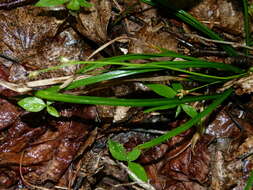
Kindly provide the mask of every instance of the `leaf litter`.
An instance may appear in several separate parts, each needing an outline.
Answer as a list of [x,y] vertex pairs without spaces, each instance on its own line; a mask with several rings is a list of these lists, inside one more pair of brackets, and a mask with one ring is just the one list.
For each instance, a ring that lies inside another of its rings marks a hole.
[[[0,85],[0,128],[1,132],[0,141],[0,189],[86,189],[113,189],[117,190],[138,189],[152,189],[165,190],[180,189],[184,190],[231,189],[238,190],[244,188],[248,177],[252,169],[252,111],[253,107],[251,95],[252,89],[251,74],[247,77],[225,84],[223,91],[229,86],[235,86],[237,96],[210,116],[205,124],[206,128],[203,135],[197,127],[190,129],[153,148],[143,151],[141,155],[135,162],[141,164],[145,169],[149,180],[144,186],[132,181],[128,176],[129,170],[124,164],[114,160],[108,151],[107,140],[111,139],[122,144],[127,151],[131,151],[134,147],[158,136],[186,122],[190,117],[181,112],[176,119],[174,110],[166,110],[159,112],[153,112],[144,114],[141,108],[126,108],[111,106],[94,106],[58,103],[53,104],[60,114],[59,118],[48,115],[46,111],[36,112],[26,112],[16,105],[18,95],[23,95],[5,86]],[[80,12],[69,12],[62,6],[47,8],[33,7],[29,0],[14,4],[10,1],[4,1],[0,3],[0,39],[0,80],[18,85],[26,84],[33,81],[74,75],[81,67],[77,65],[41,74],[32,79],[27,75],[32,71],[58,65],[61,56],[71,60],[85,60],[99,47],[112,39],[125,35],[131,37],[126,41],[117,41],[97,54],[93,59],[97,59],[126,53],[152,53],[159,52],[163,48],[182,53],[190,54],[194,49],[199,51],[200,57],[213,61],[227,61],[219,53],[210,55],[207,53],[220,51],[216,43],[206,42],[195,37],[196,31],[171,16],[166,16],[156,9],[138,1],[92,0],[93,7],[89,8],[82,8]],[[243,20],[242,9],[237,1],[220,0],[214,1],[205,0],[192,7],[184,7],[199,20],[231,41],[242,43],[243,39]],[[100,85],[92,85],[78,91],[69,91],[72,93],[120,97],[156,97],[156,94],[149,90],[142,81],[136,81],[132,78],[127,80],[104,82]],[[171,80],[153,81],[159,85],[163,84],[170,85]],[[157,74],[140,76],[146,80],[148,76],[151,80],[157,78]],[[195,83],[181,82],[189,88],[194,87]],[[99,72],[112,68],[104,66]],[[198,103],[192,107],[201,107],[203,103]],[[192,139],[200,134],[196,141]],[[169,74],[164,72],[164,76]]]

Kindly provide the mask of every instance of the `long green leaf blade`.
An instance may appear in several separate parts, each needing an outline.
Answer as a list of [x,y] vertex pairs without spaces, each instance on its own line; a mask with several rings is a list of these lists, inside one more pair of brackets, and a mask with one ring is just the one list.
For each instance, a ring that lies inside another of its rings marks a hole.
[[[176,16],[196,29],[199,30],[211,38],[215,40],[219,40],[223,41],[223,39],[217,34],[211,30],[206,26],[201,23],[197,20],[191,15],[183,10],[176,10],[172,7],[174,6],[170,4],[166,1],[164,0],[141,0],[144,2],[152,6],[155,6],[160,7],[164,9],[165,7],[172,12]],[[228,45],[221,45],[224,50],[231,56],[237,56],[238,54],[234,48]]]
[[247,183],[244,189],[245,190],[251,190],[253,185],[253,171],[251,171],[250,175],[247,181]]
[[38,1],[35,5],[35,6],[42,7],[51,7],[61,5],[69,1],[70,0],[42,0]]
[[145,69],[141,70],[118,70],[109,72],[94,76],[85,79],[81,79],[73,82],[68,86],[64,89],[69,90],[76,88],[88,85],[96,83],[103,81],[110,80],[118,78],[127,77],[125,76],[135,75],[148,72],[158,71],[158,69]]
[[231,94],[233,90],[231,89],[228,90],[221,94],[220,98],[218,98],[203,111],[201,112],[196,116],[187,122],[183,124],[179,127],[174,129],[159,137],[145,143],[137,146],[137,148],[141,149],[145,149],[153,147],[175,136],[187,130],[193,126],[194,124],[198,123],[201,119],[209,114],[219,105]]
[[87,104],[103,105],[120,106],[129,106],[152,107],[172,104],[173,105],[178,105],[189,102],[192,102],[204,100],[209,100],[219,98],[222,96],[218,94],[207,96],[207,95],[191,97],[185,97],[181,99],[169,99],[165,98],[155,99],[130,99],[108,98],[101,97],[87,96],[78,96],[69,94],[57,93],[49,90],[42,90],[35,92],[35,96],[48,100],[53,101],[57,101],[70,103]]

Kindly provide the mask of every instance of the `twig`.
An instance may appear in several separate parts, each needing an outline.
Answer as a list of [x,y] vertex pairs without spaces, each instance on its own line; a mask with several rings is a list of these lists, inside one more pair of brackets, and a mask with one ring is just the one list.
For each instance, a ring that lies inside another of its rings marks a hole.
[[141,132],[149,133],[162,135],[168,132],[169,131],[165,131],[155,130],[150,129],[146,130],[148,129],[137,128],[136,129],[132,129],[132,131]]
[[198,38],[205,41],[210,42],[222,44],[230,45],[236,48],[237,47],[245,48],[248,49],[253,50],[253,47],[248,46],[240,43],[225,41],[216,40],[210,39],[200,36],[196,34],[184,34],[187,36],[195,38]]
[[35,189],[46,190],[51,190],[43,187],[37,186],[36,186],[30,183],[24,179],[22,172],[22,164],[24,153],[24,151],[22,151],[20,158],[19,168],[20,176],[21,178],[24,183],[25,184]]
[[[57,77],[49,79],[46,79],[34,81],[25,82],[24,84],[18,84],[12,83],[2,80],[0,80],[0,86],[2,86],[6,88],[14,91],[19,93],[23,93],[28,92],[32,90],[33,90],[33,88],[41,87],[51,85],[62,83],[63,83],[67,80],[73,77],[73,75],[69,76],[59,77]],[[82,75],[78,77],[75,79],[77,80],[90,77],[92,75]]]
[[127,36],[120,36],[118,37],[117,37],[114,39],[101,46],[90,55],[86,60],[87,61],[89,60],[95,55],[110,45],[118,41],[134,39],[136,38],[131,38]]
[[132,182],[130,183],[126,183],[114,185],[114,187],[118,187],[127,186],[131,186],[137,184],[137,182]]
[[[112,40],[101,46],[90,55],[86,60],[87,61],[89,60],[95,55],[110,45],[117,41],[119,41],[132,39],[134,39],[126,36],[120,36]],[[72,81],[76,80],[76,75],[73,75],[73,76],[64,82],[60,87],[60,89],[62,89],[68,86]]]

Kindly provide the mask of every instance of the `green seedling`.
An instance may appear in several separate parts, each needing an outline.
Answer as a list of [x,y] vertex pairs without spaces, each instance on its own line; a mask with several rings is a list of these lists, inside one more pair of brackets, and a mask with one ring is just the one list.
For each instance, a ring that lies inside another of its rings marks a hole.
[[[159,95],[168,98],[176,98],[177,94],[179,99],[181,95],[179,94],[183,91],[183,86],[179,83],[173,83],[171,88],[165,85],[159,84],[153,84],[145,85],[148,87],[153,91]],[[195,108],[187,104],[181,104],[179,105],[174,104],[170,105],[161,106],[153,108],[152,108],[145,110],[146,113],[151,111],[155,111],[160,110],[169,109],[177,107],[176,110],[175,117],[176,117],[180,114],[182,110],[188,115],[193,118],[194,117],[196,116],[198,112],[197,112]]]
[[26,111],[33,112],[39,112],[46,108],[47,112],[51,115],[55,117],[59,117],[60,116],[57,110],[52,106],[50,105],[54,102],[48,101],[45,103],[42,99],[35,97],[28,97],[23,99],[18,102],[18,105],[25,109]]
[[141,153],[141,150],[148,149],[158,145],[172,138],[173,137],[178,135],[189,129],[193,126],[198,123],[205,117],[208,115],[218,106],[226,99],[231,95],[232,91],[232,89],[230,89],[221,94],[220,98],[218,98],[203,111],[199,113],[190,120],[187,122],[163,135],[153,139],[145,143],[139,145],[134,148],[133,148],[131,152],[127,152],[125,149],[122,144],[113,141],[109,139],[108,144],[109,150],[112,156],[117,160],[124,161],[128,162],[128,168],[140,179],[144,181],[148,181],[147,175],[143,167],[137,163],[136,163],[132,161],[137,160]]
[[79,7],[90,7],[93,5],[85,0],[41,0],[39,1],[35,4],[35,6],[42,7],[52,7],[65,4],[68,9],[73,11],[77,11],[81,8]]
[[[127,162],[129,170],[135,174],[139,179],[145,182],[149,181],[148,180],[148,178],[144,168],[139,164],[134,162],[140,155],[141,154],[141,150],[136,148],[129,152],[127,152],[123,145],[117,142],[113,141],[109,139],[108,142],[108,144],[109,150],[113,158],[117,159],[115,160],[123,161]],[[132,178],[131,175],[130,178]]]

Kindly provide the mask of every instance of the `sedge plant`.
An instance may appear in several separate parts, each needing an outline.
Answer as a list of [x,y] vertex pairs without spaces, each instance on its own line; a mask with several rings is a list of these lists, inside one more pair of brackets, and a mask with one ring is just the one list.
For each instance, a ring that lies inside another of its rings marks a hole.
[[[74,65],[86,65],[76,73],[80,75],[108,65],[113,68],[109,71],[104,71],[97,75],[82,79],[75,80],[63,88],[58,85],[42,90],[35,91],[33,97],[28,97],[19,101],[19,105],[28,111],[37,112],[46,108],[47,112],[54,116],[59,117],[57,110],[52,106],[52,102],[61,102],[81,104],[109,105],[114,106],[130,106],[147,107],[146,112],[176,108],[176,116],[183,110],[191,119],[180,126],[170,131],[165,134],[135,147],[129,153],[121,144],[110,139],[108,141],[108,147],[111,154],[116,160],[122,161],[127,163],[129,169],[141,180],[147,182],[148,180],[145,170],[141,165],[135,162],[139,157],[142,151],[153,147],[160,144],[198,124],[202,119],[206,117],[225,100],[232,94],[233,89],[229,89],[219,94],[193,96],[188,94],[181,94],[184,90],[180,83],[174,83],[170,86],[155,84],[145,84],[156,93],[161,96],[160,98],[146,99],[129,99],[75,95],[66,92],[70,90],[77,90],[78,88],[86,86],[116,79],[123,79],[127,77],[133,76],[137,77],[141,74],[145,74],[158,73],[162,71],[166,71],[178,75],[182,75],[182,80],[189,81],[195,81],[205,83],[201,86],[194,89],[189,89],[188,92],[193,91],[216,84],[222,84],[230,80],[239,78],[248,75],[248,72],[240,68],[222,63],[211,62],[165,50],[161,53],[155,54],[132,54],[107,58],[96,61],[75,61],[63,59],[61,65],[31,72],[30,77],[36,76],[41,73],[59,69]],[[223,40],[220,36],[202,24],[188,13],[183,10],[179,10],[168,7],[165,0],[141,0],[144,2],[156,7],[165,8],[180,19],[202,32],[211,38],[217,40]],[[40,0],[35,6],[55,6],[65,4],[67,8],[73,11],[79,10],[82,7],[89,7],[92,5],[84,0],[57,0],[53,1],[45,0]],[[187,103],[208,100],[213,102],[200,113]],[[230,56],[237,56],[238,54],[234,48],[228,45],[221,45]],[[185,61],[155,61],[152,59],[160,57],[181,58]],[[219,71],[225,75],[213,75],[200,71],[204,68]],[[246,43],[250,42],[247,18],[245,16],[245,23]],[[131,63],[132,60],[151,60],[143,64]],[[252,185],[252,174],[244,190],[248,190]],[[243,1],[244,8],[244,12],[248,12],[246,1]]]

